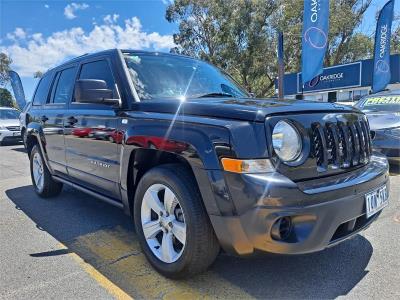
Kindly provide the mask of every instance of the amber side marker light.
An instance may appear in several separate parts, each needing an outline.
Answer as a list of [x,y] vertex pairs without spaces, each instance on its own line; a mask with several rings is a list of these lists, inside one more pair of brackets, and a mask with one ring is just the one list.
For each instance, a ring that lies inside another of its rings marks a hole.
[[221,161],[224,170],[229,172],[238,173],[265,173],[274,172],[275,169],[269,159],[262,159],[246,160],[227,158],[222,158]]

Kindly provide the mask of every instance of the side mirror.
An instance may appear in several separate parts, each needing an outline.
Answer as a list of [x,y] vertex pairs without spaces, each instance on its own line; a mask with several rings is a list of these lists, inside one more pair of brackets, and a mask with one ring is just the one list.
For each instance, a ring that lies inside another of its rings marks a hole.
[[79,103],[93,103],[104,104],[115,105],[119,104],[120,100],[118,99],[113,99],[113,91],[107,88],[107,84],[104,80],[90,79],[81,79],[76,81],[75,85],[74,94],[75,101]]

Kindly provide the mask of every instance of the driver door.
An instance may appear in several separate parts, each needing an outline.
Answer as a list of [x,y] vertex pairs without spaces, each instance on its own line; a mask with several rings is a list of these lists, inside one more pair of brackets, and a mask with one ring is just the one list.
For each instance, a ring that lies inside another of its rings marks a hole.
[[[120,166],[118,150],[118,146],[114,138],[119,126],[118,118],[116,109],[110,105],[102,104],[77,103],[72,98],[65,120],[65,136],[67,168],[70,177],[86,187],[109,197],[116,199],[120,199],[119,190],[119,174]],[[114,98],[120,97],[115,87],[115,82],[110,63],[107,57],[100,57],[94,59],[83,61],[80,66],[77,79],[99,79],[105,81],[108,89],[112,89],[114,94]]]

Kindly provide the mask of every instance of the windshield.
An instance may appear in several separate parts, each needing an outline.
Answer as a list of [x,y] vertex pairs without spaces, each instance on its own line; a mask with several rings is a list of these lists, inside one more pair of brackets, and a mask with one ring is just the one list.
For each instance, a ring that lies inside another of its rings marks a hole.
[[17,119],[19,118],[19,114],[18,111],[9,109],[0,109],[0,119],[4,119],[2,120],[9,119]]
[[391,96],[382,96],[368,97],[364,99],[359,101],[356,105],[356,107],[362,110],[367,111],[373,111],[396,112],[400,112],[400,95],[393,95]]
[[128,53],[124,53],[124,57],[132,80],[138,94],[140,100],[159,98],[171,98],[183,100],[187,98],[214,97],[250,97],[247,93],[225,73],[217,68],[207,63],[197,60],[180,56]]

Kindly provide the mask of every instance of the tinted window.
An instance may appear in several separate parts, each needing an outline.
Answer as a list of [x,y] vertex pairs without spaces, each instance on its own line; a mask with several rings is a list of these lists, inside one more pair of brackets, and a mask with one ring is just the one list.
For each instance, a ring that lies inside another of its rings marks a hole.
[[36,90],[36,92],[33,99],[33,104],[36,105],[40,105],[46,103],[48,95],[51,82],[52,76],[51,74],[45,74],[40,81]]
[[109,65],[107,61],[105,60],[99,60],[101,61],[97,61],[88,63],[82,65],[81,72],[79,78],[80,79],[94,79],[103,80],[107,83],[107,88],[112,90],[114,91],[115,82]]
[[61,72],[58,77],[57,85],[54,94],[53,99],[53,103],[66,103],[70,100],[72,93],[75,81],[75,78],[76,68],[70,68],[62,71]]

